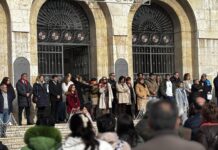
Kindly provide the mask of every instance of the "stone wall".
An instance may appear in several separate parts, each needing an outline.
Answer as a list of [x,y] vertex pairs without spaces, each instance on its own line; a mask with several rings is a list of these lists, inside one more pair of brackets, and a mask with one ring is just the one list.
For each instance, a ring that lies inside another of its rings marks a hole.
[[5,11],[6,7],[5,9],[3,5],[0,1],[0,38],[1,36],[0,41],[0,66],[1,70],[0,73],[0,77],[3,78],[4,76],[8,76],[9,74],[9,68],[8,70],[9,62],[9,58],[10,60],[8,52],[9,51],[8,42],[8,33],[7,16]]
[[197,55],[196,57],[199,61],[198,65],[195,66],[199,68],[199,76],[203,73],[207,73],[210,79],[212,80],[216,75],[218,71],[217,69],[218,67],[218,59],[217,55],[218,45],[218,25],[217,27],[218,21],[218,0],[188,0],[190,4],[193,9],[196,19],[198,32],[197,37],[198,45],[197,43],[198,49]]

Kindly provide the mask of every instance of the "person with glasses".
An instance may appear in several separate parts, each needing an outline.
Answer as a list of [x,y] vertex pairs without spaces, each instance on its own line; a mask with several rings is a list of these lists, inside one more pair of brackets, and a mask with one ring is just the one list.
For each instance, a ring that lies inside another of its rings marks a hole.
[[8,92],[7,85],[2,83],[1,85],[0,98],[0,124],[7,123],[9,119],[10,115],[11,114],[13,110],[13,106],[12,103],[14,99],[13,95],[12,94]]

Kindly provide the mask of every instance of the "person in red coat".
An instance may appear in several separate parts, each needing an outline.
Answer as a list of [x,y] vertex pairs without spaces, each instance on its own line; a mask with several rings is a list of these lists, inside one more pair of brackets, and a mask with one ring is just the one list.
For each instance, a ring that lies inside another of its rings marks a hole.
[[70,84],[68,91],[66,99],[67,107],[67,112],[70,116],[70,113],[75,113],[79,111],[80,109],[80,102],[77,91],[74,84],[72,84],[71,86]]

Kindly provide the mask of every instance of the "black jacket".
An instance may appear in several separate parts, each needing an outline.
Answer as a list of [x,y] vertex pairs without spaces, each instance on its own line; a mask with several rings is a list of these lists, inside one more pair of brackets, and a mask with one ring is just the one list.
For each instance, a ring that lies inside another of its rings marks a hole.
[[[17,85],[16,83],[16,87],[18,98],[18,106],[21,107],[30,107],[31,105],[31,101],[32,87],[28,81],[27,84],[27,85],[22,82],[22,80],[18,80]],[[28,97],[25,95],[28,93],[30,93],[30,96]]]
[[78,93],[78,97],[79,97],[81,103],[81,107],[85,106],[84,105],[84,101],[83,94],[85,94],[85,92],[90,90],[91,86],[88,85],[78,81],[74,78],[72,78],[72,82],[74,83]]
[[218,123],[207,123],[205,124],[206,123],[202,124],[198,133],[197,140],[199,142],[204,145],[207,150],[217,150],[218,146]]
[[[58,82],[55,84],[53,80],[50,80],[49,83],[49,89],[50,101],[53,102],[62,100],[62,88],[60,83]],[[57,97],[59,94],[61,98],[59,100]]]
[[45,107],[49,106],[49,94],[47,90],[48,85],[45,83],[42,84],[42,85],[39,83],[34,83],[33,88],[33,97],[36,97],[37,98],[37,102],[36,103],[37,107]]
[[[8,109],[10,114],[13,110],[12,101],[13,103],[14,98],[12,94],[13,93],[8,92],[7,94],[8,100]],[[0,92],[0,113],[3,113],[4,105],[4,100],[2,92]]]
[[215,92],[215,96],[218,97],[218,76],[214,79],[213,83],[214,83]]
[[193,102],[195,98],[199,96],[203,97],[203,86],[200,84],[193,84],[191,90],[191,96],[190,94],[191,98],[191,102]]
[[[161,96],[166,97],[167,97],[166,92],[166,88],[167,90],[166,84],[167,80],[165,80],[161,83],[160,88],[160,90]],[[173,91],[173,96],[175,96],[175,91],[176,89],[175,84],[172,83],[172,91],[173,89],[172,93]],[[171,82],[172,82],[172,81],[171,80]]]

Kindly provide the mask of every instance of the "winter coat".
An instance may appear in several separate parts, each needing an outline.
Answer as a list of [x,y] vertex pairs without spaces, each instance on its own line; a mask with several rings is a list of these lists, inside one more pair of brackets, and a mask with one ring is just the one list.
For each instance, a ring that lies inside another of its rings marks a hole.
[[191,88],[193,83],[191,80],[185,80],[184,82],[183,80],[184,86],[184,87],[186,91],[187,96],[189,96],[191,92]]
[[135,87],[135,91],[136,93],[137,99],[147,99],[147,97],[149,94],[149,93],[148,89],[146,85],[143,85],[139,83],[137,83]]
[[89,92],[90,86],[79,81],[78,81],[74,78],[72,78],[72,82],[74,83],[78,93],[78,97],[79,97],[81,103],[81,107],[83,107],[85,101],[84,96],[83,96],[85,91],[88,89]]
[[214,83],[215,92],[215,96],[218,97],[218,76],[214,79],[213,83]]
[[207,79],[204,81],[201,80],[200,83],[201,84],[203,85],[203,96],[206,100],[207,99],[207,95],[210,91],[210,94],[212,90],[212,86],[209,80]]
[[48,84],[45,83],[41,84],[37,82],[35,84],[34,82],[33,89],[33,99],[35,96],[37,100],[36,102],[36,106],[39,107],[48,107],[49,105],[49,93]]
[[[106,109],[106,105],[105,101],[106,95],[105,91],[106,91],[105,87],[100,87],[99,90],[100,95],[99,104],[99,108],[102,109]],[[111,86],[108,82],[107,84],[108,94],[109,101],[108,99],[109,103],[109,108],[112,108],[112,103],[114,96],[113,98],[113,94],[112,91]]]
[[201,126],[197,136],[197,141],[202,144],[204,145],[207,150],[217,150],[218,146],[218,123],[203,123]]
[[189,128],[192,130],[191,137],[192,140],[196,140],[197,134],[200,128],[202,122],[202,118],[200,113],[196,113],[196,114],[189,117],[186,121],[184,125],[184,127]]
[[62,86],[62,97],[64,102],[66,102],[66,92],[68,92],[69,86],[73,84],[73,83],[71,80],[66,86],[66,84],[64,81],[61,86]]
[[156,136],[150,140],[145,143],[144,143],[140,145],[134,149],[132,150],[205,150],[205,149],[202,145],[198,143],[185,140],[181,138],[175,133],[156,133]]
[[[8,100],[8,111],[10,114],[13,110],[13,106],[12,103],[14,99],[14,96],[12,95],[13,94],[8,92],[7,94]],[[0,92],[0,113],[3,113],[4,107],[4,98],[2,92]]]
[[93,98],[98,98],[99,94],[99,89],[98,85],[93,85],[92,87],[91,85],[90,92],[90,96],[91,100]]
[[[167,90],[167,86],[166,83],[167,85],[167,80],[165,80],[161,83],[160,88],[160,92],[161,96],[166,97],[167,97],[166,90]],[[172,91],[173,89],[172,93],[173,91],[173,97],[175,94],[176,87],[175,84],[172,83]],[[171,80],[171,82],[172,82],[172,81]]]
[[191,90],[191,99],[193,102],[195,98],[199,96],[203,96],[202,92],[203,94],[203,86],[200,84],[193,84]]
[[[85,150],[85,145],[82,139],[78,137],[68,137],[60,150]],[[110,144],[104,141],[100,140],[98,140],[99,144],[99,145],[98,149],[97,146],[95,150],[113,150],[113,149]]]
[[[31,101],[32,87],[28,81],[27,82],[26,80],[27,84],[24,84],[22,80],[18,80],[17,84],[16,82],[16,87],[18,98],[18,106],[21,107],[30,107],[31,105]],[[27,97],[26,94],[29,93],[31,94]]]
[[104,133],[99,133],[98,136],[99,139],[107,142],[110,143],[113,148],[113,149],[117,150],[115,149],[119,147],[118,146],[122,147],[118,150],[131,150],[131,149],[130,145],[126,142],[122,140],[119,140],[119,138],[117,134],[118,133],[112,132],[106,132]]
[[131,104],[131,99],[130,92],[129,88],[125,82],[123,85],[118,83],[116,85],[117,93],[117,97],[119,105],[120,104]]
[[180,78],[175,78],[173,75],[170,79],[170,80],[175,86],[182,81],[181,80]]
[[[62,100],[62,91],[61,84],[58,82],[55,84],[53,80],[50,80],[49,83],[49,88],[50,100],[51,102],[60,101]],[[57,98],[58,94],[61,98],[59,99]]]
[[12,98],[15,99],[16,97],[15,91],[12,85],[10,84],[8,85],[7,86],[7,92],[11,94],[9,95],[12,95]]
[[150,96],[159,96],[157,95],[158,93],[158,88],[159,88],[156,82],[157,81],[150,78],[149,77],[146,81],[145,79],[145,84],[146,84],[150,94]]
[[73,109],[74,112],[78,111],[78,110],[80,107],[80,101],[77,93],[72,93],[68,94],[66,99],[67,109],[67,113],[71,113]]
[[185,112],[187,116],[189,104],[188,101],[185,89],[181,88],[177,88],[175,94],[176,102],[179,112],[179,116],[183,115]]
[[113,94],[113,97],[116,98],[116,81],[114,80],[109,79],[108,82],[109,83],[110,83]]

